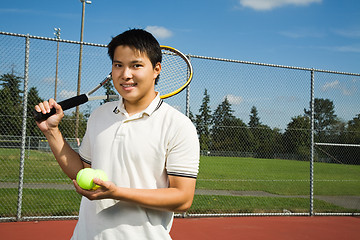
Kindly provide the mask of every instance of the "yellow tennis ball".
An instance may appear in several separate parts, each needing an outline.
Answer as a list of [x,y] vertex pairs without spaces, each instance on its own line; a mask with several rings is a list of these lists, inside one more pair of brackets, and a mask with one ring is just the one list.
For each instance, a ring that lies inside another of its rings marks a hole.
[[[103,170],[99,169],[96,169],[95,172],[95,177],[93,178],[98,178],[104,181],[108,181],[108,178],[106,174]],[[95,190],[99,188],[101,186],[94,184],[94,187],[91,189]]]
[[84,189],[89,190],[93,188],[94,186],[93,180],[95,176],[95,170],[90,168],[84,168],[79,171],[77,175],[76,180],[79,186]]

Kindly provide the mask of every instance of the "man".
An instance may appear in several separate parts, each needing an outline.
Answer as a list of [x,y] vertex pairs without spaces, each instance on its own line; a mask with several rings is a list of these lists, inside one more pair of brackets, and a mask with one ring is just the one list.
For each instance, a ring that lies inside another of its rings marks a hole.
[[[35,108],[38,112],[48,113],[52,107],[56,109],[56,114],[37,124],[47,138],[54,155],[62,169],[73,181],[77,192],[83,196],[80,208],[79,217],[72,239],[171,239],[169,234],[173,219],[173,212],[183,212],[189,209],[193,200],[199,161],[199,144],[195,127],[187,117],[162,101],[154,87],[161,71],[161,50],[158,42],[150,33],[139,29],[131,29],[112,39],[108,46],[108,52],[112,62],[112,75],[114,87],[121,96],[121,100],[102,105],[91,114],[87,126],[87,130],[78,153],[72,150],[64,140],[58,128],[59,123],[64,114],[60,106],[52,99],[38,104]],[[94,183],[102,187],[94,191],[88,191],[80,188],[75,180],[77,172],[84,167],[105,170],[110,180],[105,182],[99,179],[94,179]]]

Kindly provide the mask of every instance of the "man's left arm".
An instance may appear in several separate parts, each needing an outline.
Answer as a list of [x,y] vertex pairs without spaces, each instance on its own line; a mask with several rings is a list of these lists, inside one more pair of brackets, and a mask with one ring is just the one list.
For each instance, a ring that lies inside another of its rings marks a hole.
[[105,182],[99,179],[94,179],[94,183],[103,187],[93,191],[88,191],[80,188],[76,182],[76,181],[73,182],[78,193],[86,197],[91,200],[96,200],[109,198],[138,204],[144,207],[160,210],[178,212],[185,212],[191,207],[195,191],[196,179],[193,178],[174,176],[169,175],[169,188],[151,189],[144,189],[122,188],[115,186],[115,184],[109,181]]

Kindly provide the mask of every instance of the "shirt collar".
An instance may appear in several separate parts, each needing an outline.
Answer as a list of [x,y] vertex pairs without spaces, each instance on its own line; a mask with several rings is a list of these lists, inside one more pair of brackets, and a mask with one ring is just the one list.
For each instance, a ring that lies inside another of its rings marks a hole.
[[[160,97],[160,96],[159,92],[156,92],[156,96],[153,100],[148,106],[147,108],[135,115],[141,116],[144,114],[148,115],[149,116],[158,109],[161,105],[163,101]],[[118,103],[118,106],[114,109],[114,113],[119,113],[119,112],[123,114],[128,115],[124,105],[123,98],[120,96]]]

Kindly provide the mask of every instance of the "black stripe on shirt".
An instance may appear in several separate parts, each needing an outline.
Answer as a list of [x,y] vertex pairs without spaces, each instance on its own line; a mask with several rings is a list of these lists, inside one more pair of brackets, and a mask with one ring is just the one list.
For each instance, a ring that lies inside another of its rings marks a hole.
[[84,158],[80,156],[81,161],[82,161],[87,164],[91,165],[93,163],[91,161],[87,160]]
[[163,102],[163,101],[161,98],[157,106],[154,111],[154,112],[159,109]]
[[182,177],[195,178],[196,180],[197,176],[197,175],[185,173],[171,172],[167,172],[168,175]]

